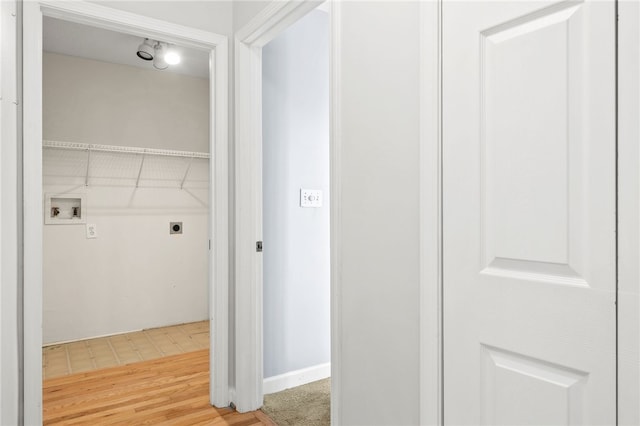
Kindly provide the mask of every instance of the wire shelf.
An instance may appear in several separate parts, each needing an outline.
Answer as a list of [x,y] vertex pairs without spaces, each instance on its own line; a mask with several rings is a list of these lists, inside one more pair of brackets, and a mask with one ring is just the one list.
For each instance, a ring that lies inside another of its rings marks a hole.
[[133,154],[144,154],[162,156],[209,159],[210,157],[209,153],[187,151],[169,150],[148,148],[121,146],[79,143],[73,142],[65,142],[59,141],[43,140],[43,148],[56,148],[70,150],[76,150],[85,151],[90,150],[96,152],[113,152]]
[[94,186],[127,186],[161,188],[207,188],[209,181],[209,153],[100,145],[44,140],[43,145],[43,175],[49,183]]

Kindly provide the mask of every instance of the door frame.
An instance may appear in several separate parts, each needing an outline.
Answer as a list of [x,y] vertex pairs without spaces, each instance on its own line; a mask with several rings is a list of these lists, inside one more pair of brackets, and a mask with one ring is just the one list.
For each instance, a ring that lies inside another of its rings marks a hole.
[[[256,242],[262,239],[262,48],[284,30],[321,4],[325,0],[275,0],[270,3],[249,22],[235,33],[235,201],[236,205],[235,276],[235,402],[237,410],[241,412],[251,411],[261,407],[263,402],[263,298],[262,255],[256,252]],[[338,154],[339,132],[336,123],[337,113],[338,59],[336,51],[337,6],[330,1],[330,106],[331,230],[331,347],[332,382],[331,397],[332,424],[338,424],[339,376],[340,354],[339,350],[338,285],[339,280],[337,243],[339,236],[338,222],[339,200]]]
[[24,226],[24,304],[23,308],[24,328],[24,424],[42,424],[42,313],[43,257],[42,144],[42,82],[43,20],[45,16],[138,36],[158,39],[209,52],[210,58],[210,150],[211,154],[209,192],[210,199],[209,216],[209,236],[211,243],[209,263],[209,320],[212,325],[210,344],[210,400],[212,405],[221,407],[229,405],[228,340],[228,102],[228,40],[225,36],[163,21],[83,1],[63,2],[43,0],[23,2],[23,98],[23,184]]
[[443,329],[442,208],[442,124],[441,116],[442,96],[442,78],[441,74],[442,52],[442,33],[441,20],[443,0],[434,0],[420,3],[420,138],[419,196],[420,210],[419,257],[420,261],[419,281],[420,329],[419,417],[421,425],[444,425],[443,412]]
[[[617,310],[618,340],[617,414],[619,425],[640,425],[640,408],[637,404],[640,394],[640,266],[640,226],[638,222],[640,211],[640,150],[638,143],[640,128],[637,118],[640,114],[640,30],[640,6],[639,2],[618,0],[618,51],[617,60],[618,98],[618,172],[617,181],[618,213],[618,306]],[[442,186],[442,138],[441,119],[442,89],[441,80],[442,40],[441,21],[443,0],[436,0],[421,3],[421,74],[420,105],[421,111],[420,174],[420,404],[420,425],[444,425],[442,398],[444,376],[442,354],[443,337],[442,332],[442,224],[441,220]]]
[[635,1],[618,1],[618,124],[618,248],[618,293],[617,297],[618,321],[618,425],[640,425],[640,408],[637,403],[640,398],[640,225],[638,222],[640,211],[640,192],[639,188],[640,176],[640,150],[638,143],[640,136],[640,125],[637,120],[640,113],[640,4]]

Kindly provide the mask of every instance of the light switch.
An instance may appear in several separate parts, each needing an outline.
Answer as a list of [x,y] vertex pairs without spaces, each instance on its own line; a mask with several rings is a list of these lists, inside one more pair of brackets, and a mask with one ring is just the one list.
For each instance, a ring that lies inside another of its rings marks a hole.
[[87,224],[86,227],[86,238],[89,239],[93,239],[97,238],[97,228],[96,224]]
[[313,208],[322,207],[322,190],[304,189],[300,189],[300,207],[311,207]]

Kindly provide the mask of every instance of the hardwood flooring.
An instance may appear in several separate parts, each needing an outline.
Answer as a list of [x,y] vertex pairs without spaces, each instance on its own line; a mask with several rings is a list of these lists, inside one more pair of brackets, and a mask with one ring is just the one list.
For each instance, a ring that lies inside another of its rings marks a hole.
[[189,425],[244,426],[255,425],[276,426],[263,412],[239,413],[229,408],[217,409],[209,405],[209,350],[201,350],[195,352],[165,357],[153,360],[45,380],[43,384],[43,405],[44,425]]

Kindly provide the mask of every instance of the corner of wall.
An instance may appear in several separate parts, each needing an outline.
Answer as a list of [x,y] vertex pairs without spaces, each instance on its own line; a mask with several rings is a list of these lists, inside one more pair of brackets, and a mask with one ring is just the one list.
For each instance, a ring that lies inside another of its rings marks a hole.
[[19,370],[21,350],[20,346],[18,318],[20,314],[20,305],[18,291],[18,231],[19,227],[18,208],[15,202],[19,197],[18,186],[18,176],[19,106],[19,66],[17,59],[20,53],[21,43],[17,37],[20,18],[19,4],[14,0],[0,2],[0,40],[1,44],[0,65],[0,140],[0,207],[0,293],[0,424],[18,424],[20,419],[21,381]]

